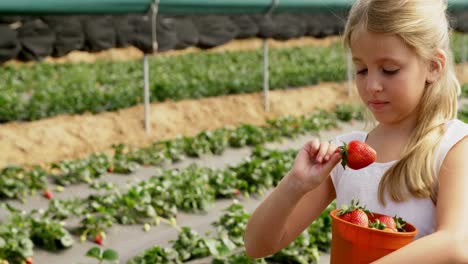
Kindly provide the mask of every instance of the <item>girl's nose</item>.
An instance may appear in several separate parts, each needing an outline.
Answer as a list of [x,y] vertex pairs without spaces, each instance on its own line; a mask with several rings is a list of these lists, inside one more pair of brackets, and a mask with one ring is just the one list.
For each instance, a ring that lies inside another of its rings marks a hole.
[[383,87],[379,77],[377,74],[371,74],[369,73],[367,77],[367,79],[366,88],[369,93],[373,93],[382,91],[383,89]]

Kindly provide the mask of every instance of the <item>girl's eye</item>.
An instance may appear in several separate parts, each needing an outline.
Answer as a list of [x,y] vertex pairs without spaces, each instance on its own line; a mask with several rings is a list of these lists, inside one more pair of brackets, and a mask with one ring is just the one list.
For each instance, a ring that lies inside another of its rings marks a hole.
[[399,71],[399,69],[393,70],[386,70],[384,69],[382,70],[384,74],[391,75],[397,74]]
[[366,74],[367,73],[367,69],[362,69],[364,70],[358,70],[357,73],[359,75]]

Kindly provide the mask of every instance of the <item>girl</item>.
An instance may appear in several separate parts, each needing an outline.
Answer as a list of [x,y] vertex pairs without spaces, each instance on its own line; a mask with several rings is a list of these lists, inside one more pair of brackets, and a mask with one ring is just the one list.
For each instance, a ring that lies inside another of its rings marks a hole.
[[[414,242],[380,259],[375,263],[468,263],[468,125],[456,119],[457,111],[457,97],[460,92],[460,86],[455,76],[453,59],[449,46],[449,27],[446,15],[447,3],[441,0],[357,0],[350,11],[344,36],[346,47],[350,49],[356,70],[356,85],[361,99],[371,113],[377,124],[370,132],[353,132],[338,137],[331,143],[312,140],[300,150],[290,171],[256,210],[249,221],[244,239],[247,255],[256,258],[270,255],[285,247],[310,225],[335,198],[338,206],[349,204],[353,198],[358,199],[372,211],[392,216],[396,214],[416,226],[420,232]],[[364,141],[377,151],[377,162],[361,170],[344,169],[338,164],[342,156],[335,151],[342,141],[347,142],[355,139]]]

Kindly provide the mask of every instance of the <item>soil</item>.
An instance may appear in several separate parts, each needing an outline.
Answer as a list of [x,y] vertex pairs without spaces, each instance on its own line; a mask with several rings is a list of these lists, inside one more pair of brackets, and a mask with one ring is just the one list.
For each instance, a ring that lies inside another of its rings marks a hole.
[[[33,122],[13,122],[0,125],[0,167],[13,164],[24,165],[46,164],[66,159],[86,157],[91,153],[100,152],[111,153],[110,145],[121,143],[139,147],[146,146],[155,141],[174,138],[179,135],[192,136],[203,130],[211,130],[228,125],[234,126],[243,123],[260,125],[265,123],[267,119],[290,115],[298,116],[309,113],[319,108],[331,110],[337,103],[356,101],[358,99],[348,97],[346,83],[323,83],[318,85],[293,89],[269,91],[270,110],[264,111],[262,93],[246,94],[209,98],[198,100],[169,101],[150,104],[150,133],[146,134],[144,126],[144,107],[140,105],[115,112],[107,112],[96,115],[89,114],[79,115],[64,115]],[[143,54],[132,47],[121,50],[116,49],[94,54],[88,54],[81,52],[72,53],[63,58],[53,59],[49,58],[45,60],[52,63],[86,61],[92,62],[98,59],[134,59]],[[334,37],[322,39],[305,38],[283,42],[269,40],[272,47],[285,47],[311,45],[327,45],[340,39]],[[262,41],[257,39],[235,41],[209,51],[220,52],[225,50],[256,49],[261,47]],[[468,63],[457,67],[459,80],[463,83],[468,83]],[[168,52],[164,54],[173,55],[189,52],[201,52],[192,48],[188,50]]]
[[115,112],[108,112],[95,115],[90,114],[78,115],[63,115],[34,122],[19,123],[15,122],[0,125],[0,167],[10,164],[27,165],[48,163],[61,160],[87,156],[94,152],[109,152],[112,144],[123,143],[135,146],[145,146],[157,140],[174,138],[179,135],[192,136],[203,130],[210,130],[229,125],[235,126],[241,123],[247,123],[259,125],[264,124],[268,118],[273,118],[288,115],[298,116],[309,113],[318,108],[331,110],[335,104],[349,101],[345,84],[326,83],[315,86],[269,92],[270,108],[268,112],[264,110],[262,93],[236,95],[202,99],[198,100],[169,101],[161,103],[153,103],[150,107],[150,134],[146,134],[144,126],[144,107],[141,105]]

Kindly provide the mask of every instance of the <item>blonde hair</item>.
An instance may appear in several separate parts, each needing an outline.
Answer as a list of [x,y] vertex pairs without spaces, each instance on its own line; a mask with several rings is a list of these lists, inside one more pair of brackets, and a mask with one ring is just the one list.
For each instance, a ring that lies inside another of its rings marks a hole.
[[392,200],[398,202],[406,201],[411,196],[419,198],[430,198],[436,204],[438,182],[434,159],[434,153],[443,135],[445,121],[456,118],[457,114],[457,99],[461,89],[454,70],[454,63],[449,40],[450,29],[446,13],[447,7],[446,0],[357,0],[351,9],[346,26],[344,36],[345,45],[349,50],[353,32],[362,29],[377,33],[394,34],[399,36],[423,61],[440,63],[435,56],[437,50],[441,49],[445,52],[447,60],[443,71],[436,82],[427,84],[418,106],[418,118],[416,127],[412,133],[400,160],[393,165],[384,175],[379,186],[379,202],[385,206],[385,192],[387,191]]

